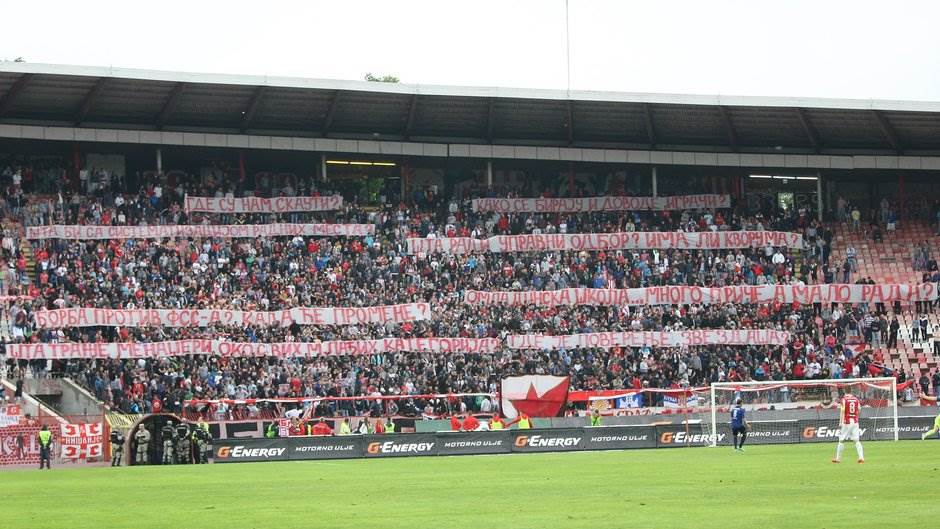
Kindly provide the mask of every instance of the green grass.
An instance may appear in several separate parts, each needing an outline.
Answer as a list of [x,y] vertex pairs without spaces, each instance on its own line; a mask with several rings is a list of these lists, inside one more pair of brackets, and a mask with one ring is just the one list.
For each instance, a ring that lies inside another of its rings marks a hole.
[[184,528],[197,527],[286,529],[320,527],[444,528],[507,527],[515,529],[553,527],[589,528],[608,527],[667,528],[856,528],[893,526],[930,527],[940,515],[940,442],[866,443],[866,464],[855,464],[854,446],[847,445],[842,465],[831,464],[835,443],[749,447],[743,455],[726,448],[695,448],[554,454],[443,457],[315,462],[252,463],[202,466],[99,468],[4,472],[0,478],[3,528]]

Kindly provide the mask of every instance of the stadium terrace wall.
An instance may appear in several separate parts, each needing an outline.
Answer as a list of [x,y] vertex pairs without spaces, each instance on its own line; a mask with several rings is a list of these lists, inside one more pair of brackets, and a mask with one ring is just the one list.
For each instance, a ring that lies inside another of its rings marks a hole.
[[[730,430],[727,424],[720,425],[714,434],[707,432],[701,424],[659,424],[655,425],[613,426],[490,431],[486,432],[446,432],[405,434],[275,438],[271,439],[239,438],[215,440],[213,444],[213,463],[222,463],[398,457],[583,451],[708,446],[716,435],[719,446],[730,443]],[[832,441],[837,440],[839,425],[835,419],[752,422],[747,444],[790,444]],[[904,439],[917,439],[932,426],[933,417],[899,417],[899,438]],[[862,418],[862,437],[864,441],[893,440],[893,428],[885,417],[877,425],[869,419]]]

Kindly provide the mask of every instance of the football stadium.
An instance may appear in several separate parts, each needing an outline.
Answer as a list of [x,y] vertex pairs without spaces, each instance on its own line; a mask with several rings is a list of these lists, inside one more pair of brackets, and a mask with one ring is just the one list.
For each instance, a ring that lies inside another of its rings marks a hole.
[[876,527],[931,524],[939,516],[940,362],[940,101],[710,95],[484,87],[228,74],[2,61],[0,65],[0,482],[4,527],[482,527]]

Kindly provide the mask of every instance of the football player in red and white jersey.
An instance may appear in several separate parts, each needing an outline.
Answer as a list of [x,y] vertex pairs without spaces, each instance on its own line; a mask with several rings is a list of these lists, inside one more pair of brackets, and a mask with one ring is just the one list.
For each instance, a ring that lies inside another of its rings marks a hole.
[[861,406],[859,399],[850,393],[846,393],[841,399],[840,408],[840,433],[835,457],[831,462],[836,463],[840,462],[843,449],[843,442],[849,438],[854,441],[858,457],[858,463],[864,463],[863,447],[860,441],[860,436],[859,421]]

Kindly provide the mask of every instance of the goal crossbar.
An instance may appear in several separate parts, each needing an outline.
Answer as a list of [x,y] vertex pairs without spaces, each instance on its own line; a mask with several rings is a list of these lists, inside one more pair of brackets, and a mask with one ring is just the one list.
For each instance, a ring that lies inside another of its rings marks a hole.
[[[740,392],[752,392],[764,390],[804,386],[823,386],[836,388],[850,386],[862,386],[872,389],[879,389],[890,392],[894,441],[899,441],[897,389],[897,380],[892,377],[877,377],[875,378],[859,378],[837,379],[771,381],[724,382],[712,383],[710,387],[710,408],[712,432],[717,431],[717,412],[716,391],[729,390]],[[717,446],[717,439],[712,435],[711,446]]]

